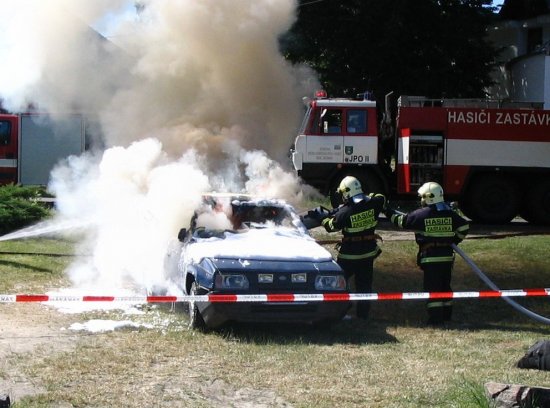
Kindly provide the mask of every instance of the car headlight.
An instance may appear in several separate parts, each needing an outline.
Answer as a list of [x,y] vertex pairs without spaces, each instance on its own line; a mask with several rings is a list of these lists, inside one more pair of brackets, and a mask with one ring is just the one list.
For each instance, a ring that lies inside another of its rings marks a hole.
[[273,274],[259,274],[258,277],[258,282],[262,284],[271,283],[273,283]]
[[306,283],[307,281],[307,273],[293,273],[291,276],[291,282],[294,283]]
[[315,279],[315,290],[346,290],[346,281],[343,275],[318,275]]
[[215,283],[215,289],[238,289],[245,290],[249,288],[249,282],[246,276],[242,274],[220,274],[216,276]]

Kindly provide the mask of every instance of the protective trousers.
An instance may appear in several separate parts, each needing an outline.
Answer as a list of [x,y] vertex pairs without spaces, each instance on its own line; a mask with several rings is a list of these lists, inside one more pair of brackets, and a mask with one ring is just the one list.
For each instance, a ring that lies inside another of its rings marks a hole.
[[[353,260],[338,258],[337,262],[345,272],[346,278],[348,280],[353,276],[355,276],[355,292],[360,293],[372,293],[373,271],[374,258],[371,257],[363,259]],[[370,311],[370,301],[358,301],[357,306],[357,317],[363,319],[367,319]]]
[[[423,286],[425,292],[451,292],[451,279],[453,264],[452,262],[435,262],[431,263],[420,264],[424,273]],[[440,324],[451,319],[452,311],[452,298],[444,298],[440,299],[429,299],[427,302],[428,324]]]

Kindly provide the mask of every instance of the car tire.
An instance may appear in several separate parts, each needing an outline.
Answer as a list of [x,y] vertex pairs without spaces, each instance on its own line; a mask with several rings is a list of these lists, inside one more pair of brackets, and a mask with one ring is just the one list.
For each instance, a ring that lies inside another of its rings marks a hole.
[[[195,301],[190,301],[188,309],[189,309],[189,328],[195,330],[202,331],[206,331],[207,327],[203,318],[197,306]],[[190,290],[190,295],[195,296],[199,294],[198,285],[194,282],[192,282]]]

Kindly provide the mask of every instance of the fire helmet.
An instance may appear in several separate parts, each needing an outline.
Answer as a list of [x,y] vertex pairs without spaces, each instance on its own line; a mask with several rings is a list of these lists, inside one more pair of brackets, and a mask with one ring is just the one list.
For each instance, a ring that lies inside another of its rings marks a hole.
[[337,192],[341,194],[344,201],[346,201],[355,196],[364,193],[362,189],[361,184],[358,179],[352,176],[346,176],[340,183],[339,188],[338,186]]
[[418,190],[418,194],[421,199],[421,202],[423,206],[435,204],[440,203],[444,201],[444,193],[442,187],[438,183],[434,182],[425,182]]

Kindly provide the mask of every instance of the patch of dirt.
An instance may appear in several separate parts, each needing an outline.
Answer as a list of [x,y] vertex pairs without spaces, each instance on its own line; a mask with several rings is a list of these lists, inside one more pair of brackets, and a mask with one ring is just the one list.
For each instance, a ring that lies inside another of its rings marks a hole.
[[[61,353],[74,351],[79,341],[86,337],[95,336],[94,341],[102,341],[100,335],[82,331],[68,330],[72,323],[82,322],[82,316],[78,314],[65,314],[43,304],[22,303],[12,304],[8,303],[0,305],[0,371],[0,394],[9,394],[12,404],[24,397],[38,395],[46,392],[44,385],[36,382],[26,376],[23,369],[25,364],[43,359]],[[219,408],[231,407],[238,408],[288,408],[293,406],[270,390],[260,390],[249,388],[236,388],[219,378],[214,378],[206,382],[196,375],[192,367],[181,366],[177,374],[167,378],[152,379],[148,376],[142,376],[142,384],[133,384],[141,389],[149,389],[152,402],[157,397],[156,392],[163,396],[172,395],[174,400],[155,406],[192,406],[193,400],[182,400],[181,388],[191,390],[197,401],[202,401],[210,407]],[[55,405],[57,407],[72,407],[68,402]],[[132,378],[132,383],[140,380]]]
[[35,384],[23,375],[18,364],[21,364],[21,357],[25,355],[25,359],[41,358],[46,355],[73,350],[77,339],[82,334],[75,334],[64,329],[71,324],[74,317],[63,315],[51,309],[39,304],[31,304],[19,303],[17,304],[2,304],[0,310],[0,371],[6,374],[0,378],[0,394],[8,394],[13,402],[23,397],[42,393],[46,391],[41,384]]
[[215,379],[205,384],[200,384],[201,394],[209,396],[209,402],[213,406],[223,408],[227,407],[252,408],[268,408],[273,407],[290,408],[292,405],[286,402],[272,391],[256,390],[248,388],[235,389],[221,379]]

